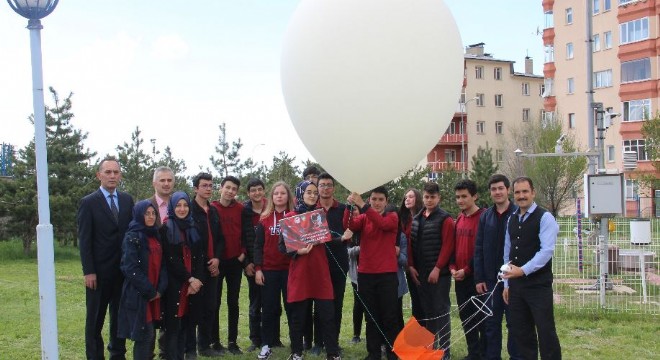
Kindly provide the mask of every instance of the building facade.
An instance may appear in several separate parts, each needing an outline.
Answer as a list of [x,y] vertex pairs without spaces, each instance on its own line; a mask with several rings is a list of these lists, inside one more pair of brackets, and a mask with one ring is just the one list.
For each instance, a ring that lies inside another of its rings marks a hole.
[[[650,0],[591,0],[589,9],[585,0],[542,0],[545,17],[543,36],[545,55],[543,72],[545,88],[543,105],[545,119],[562,121],[564,129],[575,136],[577,144],[583,149],[589,148],[588,134],[589,130],[588,112],[592,110],[588,100],[587,65],[588,56],[592,57],[592,81],[594,101],[602,103],[605,110],[621,116],[616,117],[606,132],[604,143],[604,164],[607,172],[624,172],[626,181],[626,216],[655,216],[654,197],[660,196],[660,191],[641,188],[638,179],[641,174],[658,176],[645,150],[645,140],[641,132],[642,123],[658,111],[660,82],[659,66],[660,44],[658,30],[658,16],[660,12],[660,1]],[[634,170],[624,168],[624,155],[627,151],[636,161]],[[588,17],[591,21],[591,41],[587,41]]]
[[457,109],[447,130],[435,146],[427,155],[427,163],[432,168],[431,179],[450,167],[458,171],[470,171],[470,159],[477,154],[479,147],[483,148],[490,147],[495,160],[502,166],[508,154],[516,149],[506,141],[512,128],[523,126],[526,122],[537,121],[543,109],[543,100],[542,96],[544,83],[543,76],[533,74],[533,63],[531,58],[525,58],[525,72],[519,73],[514,71],[514,61],[498,59],[485,52],[483,43],[467,46],[465,56],[465,69],[463,93],[457,103]]

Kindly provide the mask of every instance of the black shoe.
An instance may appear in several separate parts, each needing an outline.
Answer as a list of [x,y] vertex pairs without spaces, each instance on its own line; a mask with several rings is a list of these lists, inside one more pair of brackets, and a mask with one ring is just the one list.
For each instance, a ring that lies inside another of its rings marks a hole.
[[313,355],[320,355],[322,351],[323,347],[318,345],[315,345],[315,346],[311,348],[310,353]]
[[185,353],[185,359],[188,360],[196,360],[197,358],[197,354],[194,352],[189,352]]
[[221,352],[211,348],[208,348],[206,349],[198,351],[200,356],[209,357],[219,357],[223,355]]
[[356,344],[361,342],[361,338],[358,336],[354,336],[351,341],[354,344]]
[[248,352],[252,352],[256,350],[261,348],[262,347],[258,344],[254,342],[245,350]]
[[228,344],[227,351],[234,355],[239,355],[243,354],[242,350],[238,347],[236,343],[231,342],[231,343]]
[[226,351],[226,348],[219,342],[212,345],[211,348],[217,351],[220,355],[224,355]]
[[275,342],[272,347],[275,348],[283,348],[284,346],[284,344],[279,340],[275,341]]

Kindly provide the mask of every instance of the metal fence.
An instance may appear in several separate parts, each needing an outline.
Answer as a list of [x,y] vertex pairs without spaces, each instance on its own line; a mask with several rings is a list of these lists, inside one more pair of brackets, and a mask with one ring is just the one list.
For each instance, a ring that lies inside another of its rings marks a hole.
[[560,226],[560,231],[555,250],[553,261],[555,305],[572,311],[609,310],[631,313],[660,315],[660,219],[642,219],[616,218],[611,220],[607,254],[608,260],[606,289],[604,303],[600,296],[598,280],[600,276],[599,225],[586,219],[581,219],[581,232],[578,231],[577,217],[563,217],[557,219]]

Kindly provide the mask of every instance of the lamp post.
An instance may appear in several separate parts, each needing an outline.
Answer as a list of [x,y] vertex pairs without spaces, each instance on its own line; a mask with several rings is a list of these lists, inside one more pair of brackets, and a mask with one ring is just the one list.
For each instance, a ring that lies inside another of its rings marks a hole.
[[36,166],[39,223],[36,228],[37,240],[38,271],[40,306],[40,322],[42,359],[58,359],[56,302],[53,236],[53,228],[50,222],[50,215],[48,191],[48,176],[46,134],[45,111],[43,88],[41,45],[40,31],[42,27],[40,20],[50,14],[55,8],[59,0],[7,0],[10,6],[15,12],[29,20],[27,27],[30,31],[31,58],[32,70]]
[[475,97],[463,102],[458,102],[461,106],[461,130],[462,134],[461,139],[461,156],[462,168],[463,178],[466,178],[467,166],[466,167],[465,143],[466,130],[465,117],[467,108],[467,104],[480,98]]

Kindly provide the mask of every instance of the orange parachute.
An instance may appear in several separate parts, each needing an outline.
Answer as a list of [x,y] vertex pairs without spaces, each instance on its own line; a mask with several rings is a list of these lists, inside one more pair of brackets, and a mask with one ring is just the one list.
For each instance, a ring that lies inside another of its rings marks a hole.
[[432,348],[435,338],[433,334],[419,324],[415,317],[411,317],[399,334],[394,342],[393,351],[401,360],[436,360],[441,359],[444,355],[444,350]]

